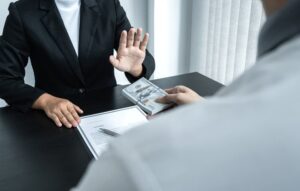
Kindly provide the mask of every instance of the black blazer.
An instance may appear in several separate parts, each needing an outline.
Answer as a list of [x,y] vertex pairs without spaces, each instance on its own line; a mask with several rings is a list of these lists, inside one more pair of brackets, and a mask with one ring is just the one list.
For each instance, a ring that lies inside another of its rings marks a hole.
[[[121,6],[119,0],[82,0],[81,5],[81,14],[79,48],[79,55],[77,56],[54,1],[55,0],[22,0],[11,4],[9,8],[10,13],[6,21],[2,37],[0,39],[0,97],[13,107],[25,111],[30,109],[35,100],[42,94],[46,92],[55,96],[67,98],[71,96],[79,95],[87,91],[115,86],[116,84],[113,67],[109,62],[109,56],[113,54],[113,49],[117,49],[119,45],[120,34],[124,30],[128,31],[131,27],[125,12]],[[36,82],[35,87],[24,84],[25,67],[30,57],[32,64]],[[152,74],[155,68],[154,60],[147,50],[146,58],[143,64],[143,76],[149,78]],[[137,79],[126,73],[126,75],[130,82],[134,82]]]

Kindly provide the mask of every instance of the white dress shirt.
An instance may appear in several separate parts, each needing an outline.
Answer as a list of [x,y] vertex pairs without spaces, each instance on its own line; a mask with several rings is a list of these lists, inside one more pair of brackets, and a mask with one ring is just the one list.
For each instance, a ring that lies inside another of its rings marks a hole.
[[300,0],[289,0],[287,6],[269,18],[262,31],[260,40],[259,53],[259,58],[256,64],[231,84],[206,101],[178,108],[155,119],[143,126],[133,130],[111,142],[109,149],[99,160],[92,163],[78,186],[74,191],[95,191],[99,190],[112,191],[118,190],[127,191],[251,191],[265,191],[300,190],[300,148],[300,87],[300,29],[299,25],[300,17]]
[[80,18],[80,14],[81,0],[55,0],[56,5],[58,9],[64,23],[65,27],[67,31],[76,53],[78,56],[79,42]]
[[261,58],[256,65],[233,83],[205,102],[183,107],[157,118],[143,127],[139,127],[125,135],[120,137],[110,145],[110,149],[98,161],[94,161],[90,166],[86,174],[74,191],[94,191],[99,190],[112,191],[116,190],[129,191],[217,191],[221,190],[232,191],[242,190],[247,191],[255,190],[260,191],[300,190],[300,151],[299,147],[300,143],[300,100],[300,66],[299,61],[300,35]]

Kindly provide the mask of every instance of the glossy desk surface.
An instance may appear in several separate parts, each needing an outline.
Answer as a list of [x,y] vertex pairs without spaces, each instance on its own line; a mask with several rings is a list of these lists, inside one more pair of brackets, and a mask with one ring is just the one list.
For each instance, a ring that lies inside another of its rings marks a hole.
[[[10,108],[4,108],[0,110],[0,191],[8,190],[11,191],[15,190],[30,191],[36,190],[43,191],[53,191],[68,190],[76,185],[85,171],[87,166],[93,157],[85,145],[76,129],[57,128],[41,111],[32,111],[27,113],[23,113],[15,111]],[[84,110],[86,115],[127,107],[133,105],[120,93],[124,86],[118,86],[113,88],[91,92],[88,92],[84,95],[72,99],[73,102],[77,104]],[[198,73],[192,73],[183,75],[152,81],[161,88],[169,88],[178,85],[185,85],[193,89],[201,95],[206,96],[212,95],[222,87],[222,85]]]

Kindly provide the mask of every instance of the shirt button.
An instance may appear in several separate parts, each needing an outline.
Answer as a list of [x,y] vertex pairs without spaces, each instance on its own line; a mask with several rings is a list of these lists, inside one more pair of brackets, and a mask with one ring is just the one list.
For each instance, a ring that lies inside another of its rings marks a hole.
[[79,93],[83,94],[85,91],[85,89],[81,88],[79,89]]

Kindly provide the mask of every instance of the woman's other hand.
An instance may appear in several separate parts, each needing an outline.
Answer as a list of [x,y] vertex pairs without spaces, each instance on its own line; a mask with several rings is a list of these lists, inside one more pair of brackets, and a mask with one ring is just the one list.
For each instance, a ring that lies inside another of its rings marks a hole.
[[44,94],[38,98],[33,105],[34,110],[35,109],[40,109],[44,111],[49,118],[53,120],[55,124],[59,127],[62,127],[63,125],[68,128],[76,127],[80,124],[80,119],[79,114],[82,114],[83,112],[79,107],[68,100],[60,98],[58,98],[48,94]]

